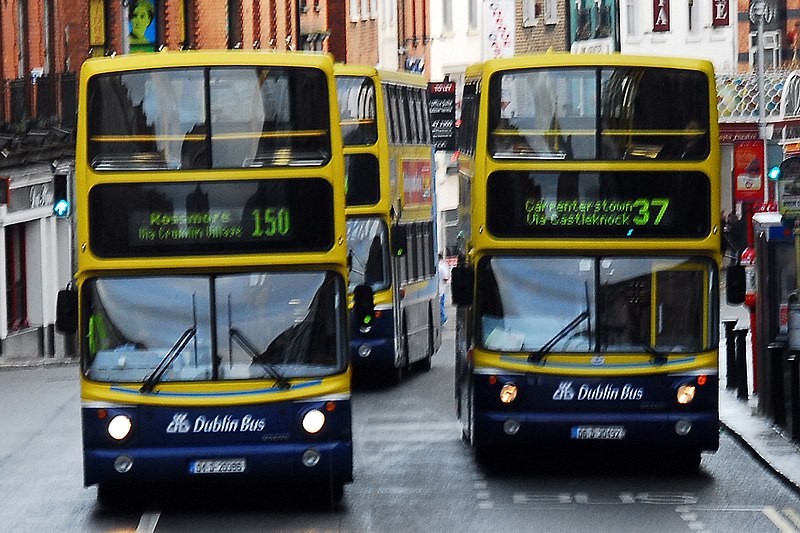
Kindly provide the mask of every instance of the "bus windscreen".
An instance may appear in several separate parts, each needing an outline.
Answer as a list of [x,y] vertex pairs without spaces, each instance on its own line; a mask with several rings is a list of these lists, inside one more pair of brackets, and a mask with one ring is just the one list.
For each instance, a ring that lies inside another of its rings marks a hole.
[[710,232],[710,183],[708,177],[699,172],[652,171],[648,172],[546,172],[502,171],[489,176],[487,184],[487,228],[493,236],[504,238],[575,237],[605,238],[704,238]]
[[177,256],[242,253],[272,253],[328,250],[334,242],[333,189],[326,180],[318,178],[264,180],[126,183],[97,185],[89,193],[90,243],[92,251],[100,257]]

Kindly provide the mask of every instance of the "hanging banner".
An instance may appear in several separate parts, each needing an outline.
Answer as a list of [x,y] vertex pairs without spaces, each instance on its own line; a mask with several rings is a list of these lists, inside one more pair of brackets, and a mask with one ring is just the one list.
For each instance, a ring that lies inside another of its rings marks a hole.
[[764,177],[763,171],[764,167],[764,140],[759,140],[734,141],[733,189],[735,201],[763,201],[764,195],[763,191]]
[[515,40],[515,17],[514,0],[488,0],[483,2],[484,12],[483,23],[484,33],[483,60],[514,56]]

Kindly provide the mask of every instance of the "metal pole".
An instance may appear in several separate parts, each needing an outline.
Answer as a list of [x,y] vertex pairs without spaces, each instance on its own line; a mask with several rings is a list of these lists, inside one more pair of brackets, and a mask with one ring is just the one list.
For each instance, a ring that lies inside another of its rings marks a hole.
[[[764,51],[763,40],[764,26],[765,4],[764,0],[754,0],[754,13],[757,18],[758,23],[757,28],[757,66],[758,104],[758,117],[759,137],[763,142],[763,167],[766,167],[767,161],[766,154],[767,152],[765,94],[764,65]],[[769,184],[767,183],[766,168],[762,168],[762,176],[764,203],[769,203]]]

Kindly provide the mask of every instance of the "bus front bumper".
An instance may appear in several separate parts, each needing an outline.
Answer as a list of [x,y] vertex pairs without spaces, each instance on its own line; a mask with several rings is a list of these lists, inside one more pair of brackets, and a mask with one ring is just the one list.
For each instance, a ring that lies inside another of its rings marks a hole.
[[476,445],[525,446],[536,446],[549,447],[569,445],[589,445],[602,443],[606,446],[623,448],[640,447],[644,449],[665,448],[679,450],[716,451],[719,445],[719,420],[715,413],[693,412],[646,413],[535,413],[490,411],[476,414],[474,422],[474,436]]
[[180,447],[176,448],[140,448],[94,449],[84,450],[84,485],[89,486],[96,483],[124,484],[139,482],[185,481],[217,479],[221,481],[236,478],[259,479],[278,479],[290,482],[324,480],[339,484],[352,482],[352,443],[348,441],[307,443],[273,443],[261,445]]

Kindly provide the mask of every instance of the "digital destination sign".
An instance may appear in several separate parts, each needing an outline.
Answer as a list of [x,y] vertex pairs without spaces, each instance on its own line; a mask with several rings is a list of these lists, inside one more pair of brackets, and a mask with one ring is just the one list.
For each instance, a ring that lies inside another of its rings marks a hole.
[[491,174],[487,184],[487,226],[491,234],[500,237],[520,237],[525,238],[569,236],[576,237],[617,238],[698,238],[708,235],[710,228],[710,193],[709,180],[704,174],[696,172],[650,172],[646,173],[606,172],[524,172],[508,171]]
[[320,178],[303,178],[215,182],[106,184],[95,187],[90,191],[90,244],[94,253],[102,257],[167,256],[233,253],[268,253],[294,251],[319,251],[331,248],[333,241],[333,211],[332,188],[328,182]]

